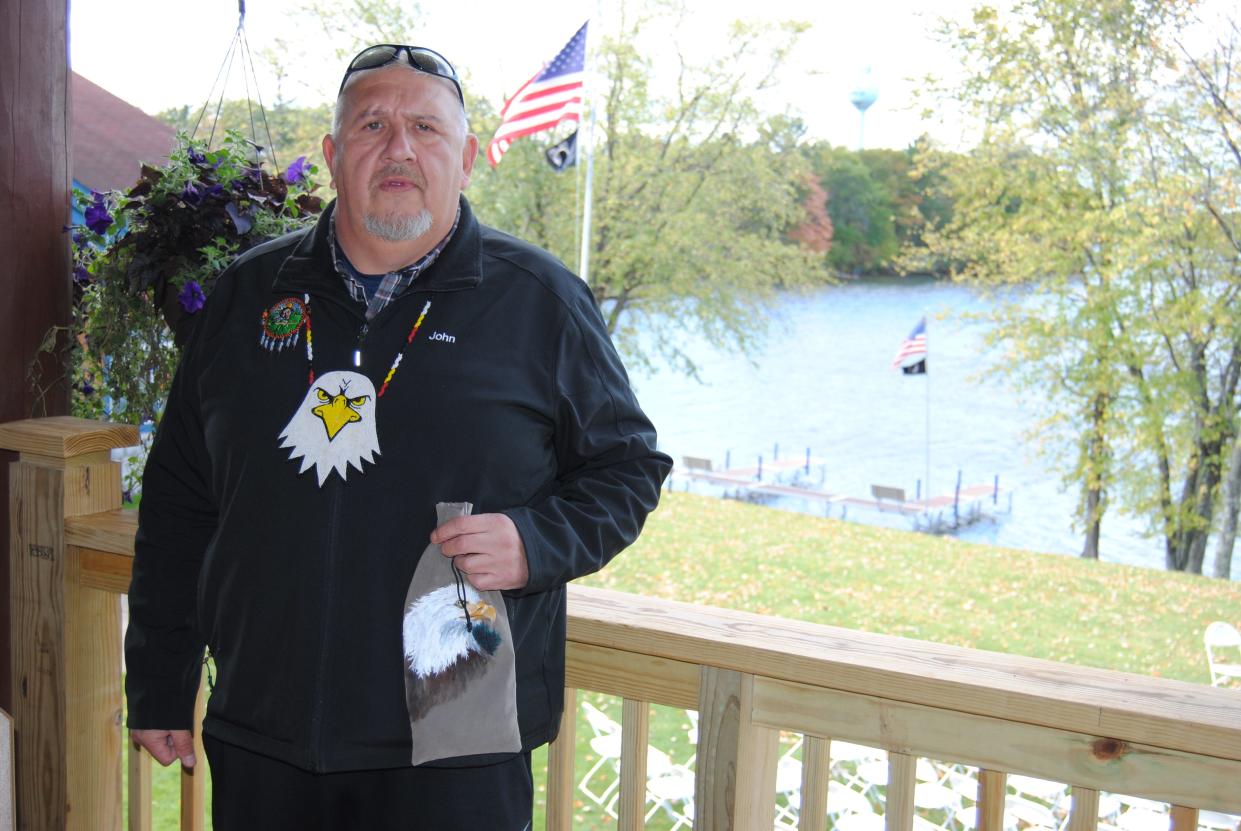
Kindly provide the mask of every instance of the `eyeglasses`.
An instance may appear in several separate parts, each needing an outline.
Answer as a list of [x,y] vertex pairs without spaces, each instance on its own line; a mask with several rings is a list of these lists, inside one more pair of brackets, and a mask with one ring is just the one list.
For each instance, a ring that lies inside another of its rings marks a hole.
[[403,53],[408,65],[421,72],[444,78],[452,82],[463,105],[464,99],[462,88],[456,71],[449,61],[434,50],[416,46],[389,44],[379,44],[367,48],[352,59],[342,79],[338,95],[343,89],[350,76],[356,72],[379,68],[400,60]]

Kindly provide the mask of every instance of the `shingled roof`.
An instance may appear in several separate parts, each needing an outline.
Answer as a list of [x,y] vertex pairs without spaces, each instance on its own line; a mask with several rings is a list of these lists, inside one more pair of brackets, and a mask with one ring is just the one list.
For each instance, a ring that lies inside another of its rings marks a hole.
[[136,183],[142,162],[162,164],[175,144],[175,130],[74,72],[72,76],[72,133],[73,145],[72,176],[76,182],[95,190],[125,189]]

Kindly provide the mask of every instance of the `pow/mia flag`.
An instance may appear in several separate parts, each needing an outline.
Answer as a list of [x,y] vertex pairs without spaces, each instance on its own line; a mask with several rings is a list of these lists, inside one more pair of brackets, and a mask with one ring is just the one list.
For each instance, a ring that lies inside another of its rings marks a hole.
[[576,147],[577,131],[573,131],[567,138],[545,150],[545,156],[550,166],[557,172],[561,172],[575,165],[577,160],[577,151]]

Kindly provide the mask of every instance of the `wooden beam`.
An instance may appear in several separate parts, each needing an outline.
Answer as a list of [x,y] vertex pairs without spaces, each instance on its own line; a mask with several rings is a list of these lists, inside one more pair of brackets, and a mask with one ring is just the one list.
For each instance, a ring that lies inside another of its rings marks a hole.
[[29,455],[36,455],[59,459],[66,459],[107,452],[113,449],[138,445],[138,429],[133,425],[105,422],[68,416],[55,416],[46,418],[28,419],[0,424],[0,447]]
[[757,726],[752,719],[754,677],[738,672],[703,666],[700,686],[698,747],[696,761],[694,829],[716,831],[738,831],[772,827],[774,822],[776,770],[779,750],[779,730]]
[[82,550],[65,541],[65,518],[120,508],[119,465],[108,460],[108,442],[126,439],[134,432],[76,419],[49,419],[0,425],[0,442],[20,454],[8,477],[12,599],[10,621],[14,639],[11,670],[15,685],[14,708],[20,764],[17,779],[19,827],[119,831],[121,819],[121,762],[120,611],[118,595],[83,584]]
[[885,831],[911,831],[913,824],[915,803],[916,769],[916,757],[898,752],[890,752],[888,762],[888,780],[885,809]]
[[199,688],[195,703],[193,723],[195,727],[193,734],[194,751],[196,758],[196,765],[192,768],[181,767],[180,808],[180,831],[203,831],[206,827],[206,785],[208,773],[206,755],[203,745],[201,726],[205,716],[207,695],[206,672],[201,673]]
[[[1236,707],[1236,692],[1206,686],[857,631],[587,587],[569,585],[569,637],[572,641],[727,669],[834,690],[873,695],[899,701],[1112,738],[1120,741],[1207,755],[1241,762],[1241,707]],[[641,631],[640,648],[632,633]]]
[[577,690],[569,686],[564,693],[564,708],[557,737],[550,745],[548,753],[546,831],[571,831],[573,823],[573,804],[576,780],[575,769]]
[[1179,805],[1171,805],[1171,820],[1170,831],[1198,831],[1199,810],[1196,808]]
[[1099,794],[1097,790],[1074,786],[1071,789],[1071,804],[1068,831],[1096,831],[1099,824]]
[[646,702],[625,698],[622,704],[622,734],[619,800],[617,805],[619,831],[642,831],[645,827],[645,808],[647,788],[647,763],[649,740],[650,704]]
[[80,549],[66,545],[65,621],[67,746],[71,763],[68,768],[69,827],[102,831],[120,831],[122,817],[121,782],[123,692],[121,674],[120,596],[84,586],[80,579]]
[[978,796],[976,804],[976,830],[981,831],[1002,831],[1005,827],[1004,817],[1007,792],[1006,784],[1007,776],[1001,771],[979,769]]
[[83,586],[116,595],[127,594],[130,583],[133,557],[90,549],[78,548],[71,545],[70,550],[77,551],[81,566],[80,573],[80,581]]
[[128,831],[152,831],[152,782],[151,757],[147,751],[127,739],[125,743],[128,747],[128,818],[127,827]]
[[90,515],[66,518],[66,543],[114,554],[132,559],[139,512],[135,509],[117,509]]
[[696,664],[643,655],[617,649],[611,649],[569,642],[567,646],[566,684],[577,687],[684,709],[696,709],[698,705],[700,667]]
[[[58,364],[50,354],[37,361],[46,394],[36,394],[28,371],[48,333],[70,321],[71,263],[69,235],[62,230],[69,220],[69,192],[71,183],[70,88],[68,61],[68,3],[63,0],[6,0],[0,4],[0,117],[4,138],[0,143],[0,250],[6,252],[0,268],[0,380],[0,422],[40,415],[59,415],[68,411],[68,387],[55,379]],[[0,472],[0,597],[11,597],[9,552],[8,477]],[[8,614],[0,614],[0,706],[14,710],[10,622]],[[0,463],[6,471],[14,458],[0,451]]]
[[825,831],[828,806],[829,782],[831,778],[830,741],[825,738],[805,736],[803,746],[802,781],[798,822],[798,831]]
[[754,686],[754,722],[818,736],[830,736],[911,755],[953,760],[991,770],[1016,772],[1054,781],[1072,780],[1071,784],[1140,796],[1162,802],[1179,802],[1230,813],[1241,813],[1241,762],[1092,735],[970,714],[768,679],[757,679]]
[[19,461],[11,466],[9,480],[10,551],[14,554],[11,562],[14,701],[18,765],[16,782],[19,829],[67,829],[69,812],[66,694],[67,682],[65,622],[65,550],[62,525],[63,471]]

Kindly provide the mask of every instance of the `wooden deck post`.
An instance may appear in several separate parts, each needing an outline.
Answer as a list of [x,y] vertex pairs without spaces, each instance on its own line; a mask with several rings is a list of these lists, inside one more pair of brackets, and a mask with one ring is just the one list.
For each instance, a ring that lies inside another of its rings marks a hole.
[[776,776],[779,750],[779,731],[755,723],[753,719],[754,675],[704,666],[701,672],[699,710],[699,735],[696,768],[694,828],[724,831],[769,828],[774,825]]
[[546,812],[546,831],[571,831],[573,818],[575,743],[576,736],[577,690],[567,686],[564,696],[564,709],[557,738],[548,749],[548,774]]
[[138,444],[136,427],[99,423],[65,416],[0,424],[0,448],[20,453],[9,472],[12,663],[16,764],[17,828],[21,831],[52,829],[120,831],[121,738],[120,619],[119,596],[81,585],[79,551],[65,544],[65,519],[121,507],[120,466],[109,459],[110,449]]

